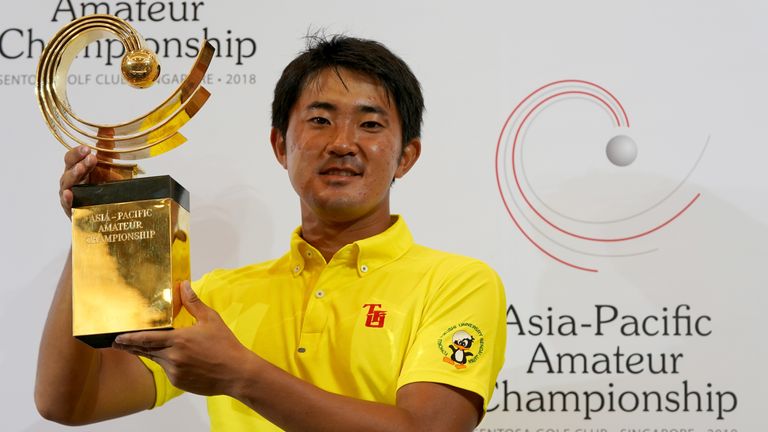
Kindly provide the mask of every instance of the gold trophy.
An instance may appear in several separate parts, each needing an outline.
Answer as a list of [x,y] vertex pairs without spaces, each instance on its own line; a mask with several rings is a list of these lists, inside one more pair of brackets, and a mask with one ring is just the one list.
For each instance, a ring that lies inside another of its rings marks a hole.
[[186,140],[178,131],[206,102],[210,94],[201,84],[214,54],[213,46],[205,41],[189,74],[169,98],[148,113],[132,121],[113,125],[98,124],[79,118],[71,109],[66,88],[69,69],[74,59],[87,45],[100,39],[113,38],[121,40],[126,52],[121,64],[122,75],[132,87],[145,88],[153,84],[160,74],[160,67],[156,56],[130,24],[114,16],[98,14],[83,17],[68,24],[55,35],[42,53],[36,75],[36,95],[43,116],[51,132],[67,149],[84,144],[96,152],[98,163],[90,178],[92,184],[75,186],[72,215],[73,336],[96,348],[109,347],[118,334],[134,331],[173,328],[173,321],[180,304],[178,289],[180,282],[190,278],[189,229],[189,193],[169,176],[132,179],[142,171],[134,164],[117,163],[156,156],[179,146]]

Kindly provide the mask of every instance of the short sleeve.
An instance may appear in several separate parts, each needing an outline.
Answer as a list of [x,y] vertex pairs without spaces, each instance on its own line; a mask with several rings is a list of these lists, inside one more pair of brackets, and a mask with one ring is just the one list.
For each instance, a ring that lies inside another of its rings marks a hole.
[[462,265],[452,266],[437,283],[425,305],[413,344],[408,349],[397,385],[398,389],[407,384],[415,382],[435,382],[449,385],[476,393],[483,398],[484,411],[494,391],[495,381],[504,361],[506,338],[506,325],[505,314],[506,304],[504,288],[496,272],[482,262],[473,260]]
[[[156,395],[155,401],[153,408],[159,407],[174,398],[185,392],[177,388],[171,383],[162,367],[157,363],[144,357],[139,356],[140,359],[153,375],[155,385]],[[194,319],[183,307],[174,320],[174,327],[178,328],[193,325]],[[209,275],[205,275],[199,280],[192,282],[192,287],[199,297],[203,298],[203,286]]]

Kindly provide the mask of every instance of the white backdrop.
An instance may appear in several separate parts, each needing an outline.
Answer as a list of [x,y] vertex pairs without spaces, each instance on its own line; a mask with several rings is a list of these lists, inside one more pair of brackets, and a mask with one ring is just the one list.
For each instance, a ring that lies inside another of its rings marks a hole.
[[[238,266],[280,255],[287,247],[289,231],[299,223],[297,201],[283,172],[274,161],[268,142],[270,94],[282,68],[303,46],[302,36],[315,28],[380,40],[404,58],[422,82],[427,105],[421,160],[407,178],[394,185],[394,210],[405,215],[419,243],[482,258],[502,274],[511,307],[507,360],[481,430],[577,431],[708,430],[761,431],[768,427],[764,412],[767,354],[765,332],[768,190],[765,102],[768,92],[768,5],[761,1],[588,2],[388,2],[378,5],[350,1],[266,3],[229,0],[199,2],[197,21],[141,20],[134,9],[134,25],[147,38],[200,38],[205,28],[211,37],[240,39],[245,58],[224,55],[212,64],[211,100],[183,132],[191,141],[173,152],[141,164],[149,174],[169,173],[192,192],[193,275],[197,277],[212,268]],[[64,429],[38,418],[32,398],[37,346],[50,299],[69,245],[68,221],[59,208],[57,192],[63,149],[47,132],[36,105],[32,80],[40,47],[28,38],[47,40],[71,18],[66,0],[47,0],[9,5],[0,16],[0,127],[3,131],[4,164],[0,174],[3,196],[0,324],[4,431],[44,431]],[[71,89],[74,110],[93,120],[122,120],[144,111],[171,92],[173,84],[160,85],[138,96],[135,90],[95,82],[119,72],[102,57],[76,60]],[[608,373],[547,373],[541,349],[556,363],[556,353],[622,354],[640,353],[658,362],[662,354],[682,353],[676,373],[654,374]],[[566,79],[585,80],[609,90],[627,111],[628,128],[595,98],[597,88],[582,84],[562,87],[569,93],[546,102],[529,116],[518,141],[515,170],[521,178],[521,191],[515,187],[510,150],[514,137],[503,126],[516,105],[541,86]],[[156,411],[85,428],[92,431],[165,430],[171,426],[204,431],[208,427],[203,398],[187,395]],[[692,320],[704,316],[705,336],[622,336],[620,323],[652,316],[669,319],[678,305],[688,305]],[[683,392],[684,386],[703,395],[702,410],[665,403],[661,412],[632,409],[633,394]],[[627,167],[614,167],[604,155],[608,139],[621,133],[635,141],[638,158]],[[537,405],[532,395],[554,391],[577,392],[581,406]],[[596,334],[598,305],[614,306],[619,317]],[[585,239],[635,237],[673,217],[699,193],[699,198],[667,226],[639,238],[610,242]],[[164,74],[186,73],[193,59],[163,58]],[[551,335],[528,324],[534,314],[556,323]],[[595,273],[571,268],[540,252],[535,243],[560,260],[600,271]],[[522,190],[542,216],[563,230],[559,231],[534,214],[522,199]],[[585,413],[586,392],[592,394],[592,414]],[[247,57],[250,39],[258,46],[254,55]],[[560,335],[567,332],[570,318],[578,335]],[[605,408],[596,410],[597,397],[605,398]],[[506,204],[497,187],[497,167]],[[81,1],[71,2],[79,17]],[[500,141],[502,161],[494,159]]]

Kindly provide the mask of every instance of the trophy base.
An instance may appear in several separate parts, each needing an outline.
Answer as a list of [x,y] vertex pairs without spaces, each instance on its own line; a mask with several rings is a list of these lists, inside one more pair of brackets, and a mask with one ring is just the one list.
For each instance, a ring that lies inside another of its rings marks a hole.
[[122,333],[146,330],[165,330],[173,328],[173,320],[180,307],[179,288],[181,282],[190,279],[189,229],[189,193],[169,176],[160,176],[73,187],[72,236],[72,272],[73,336],[95,348],[110,347],[116,336]]
[[[94,348],[110,348],[118,335],[126,333],[130,333],[132,331],[119,331],[121,332],[108,333],[102,334],[84,335],[74,336],[79,340]],[[163,328],[153,328],[150,330],[172,330],[174,327],[165,327]]]

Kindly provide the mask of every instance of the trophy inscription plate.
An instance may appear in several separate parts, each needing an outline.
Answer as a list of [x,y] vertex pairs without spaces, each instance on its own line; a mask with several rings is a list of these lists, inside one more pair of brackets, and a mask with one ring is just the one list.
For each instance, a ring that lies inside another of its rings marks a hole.
[[76,186],[72,217],[73,303],[73,336],[95,347],[110,347],[115,335],[130,331],[166,329],[173,329],[173,319],[180,307],[178,290],[181,282],[190,279],[189,250],[189,196],[186,190],[167,175],[92,186]]

